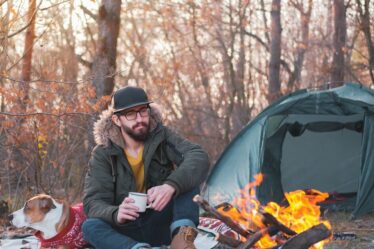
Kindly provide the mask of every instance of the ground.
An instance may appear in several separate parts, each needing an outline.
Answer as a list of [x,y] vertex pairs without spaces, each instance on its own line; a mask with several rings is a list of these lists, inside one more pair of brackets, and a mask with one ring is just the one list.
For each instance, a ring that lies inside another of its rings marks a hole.
[[[374,212],[365,215],[354,220],[350,219],[350,212],[331,212],[326,214],[326,218],[331,222],[334,234],[346,232],[344,233],[348,233],[345,239],[341,240],[335,240],[327,244],[324,249],[374,249]],[[358,235],[356,239],[349,239],[349,234],[354,234]]]
[[[329,212],[325,214],[327,219],[331,222],[334,234],[345,234],[346,236],[338,240],[334,240],[330,242],[326,245],[324,249],[374,249],[374,212],[365,215],[355,220],[350,220],[350,212]],[[32,231],[23,229],[11,230],[7,227],[0,225],[0,239],[10,236],[11,237],[16,234],[19,235],[26,233],[30,233]],[[352,234],[358,237],[353,239]]]

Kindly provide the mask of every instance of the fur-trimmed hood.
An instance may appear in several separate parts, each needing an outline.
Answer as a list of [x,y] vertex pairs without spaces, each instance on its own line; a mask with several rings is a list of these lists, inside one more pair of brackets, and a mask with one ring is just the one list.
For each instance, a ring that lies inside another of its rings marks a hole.
[[[113,123],[111,118],[113,114],[113,108],[109,107],[108,109],[103,111],[100,115],[99,120],[94,123],[94,138],[97,145],[102,145],[106,147],[110,144],[110,140],[124,149],[124,141],[119,127]],[[156,128],[157,124],[162,122],[162,118],[161,114],[160,109],[155,103],[150,104],[151,109],[150,118],[150,131]]]

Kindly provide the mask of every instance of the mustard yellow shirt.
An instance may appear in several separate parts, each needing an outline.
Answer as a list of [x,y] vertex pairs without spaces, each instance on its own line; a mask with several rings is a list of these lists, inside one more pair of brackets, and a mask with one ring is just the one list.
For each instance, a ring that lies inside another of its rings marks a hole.
[[142,156],[144,148],[144,146],[142,146],[139,150],[138,154],[136,157],[132,156],[125,148],[125,153],[132,170],[136,181],[136,184],[137,192],[145,192],[144,175],[144,164]]

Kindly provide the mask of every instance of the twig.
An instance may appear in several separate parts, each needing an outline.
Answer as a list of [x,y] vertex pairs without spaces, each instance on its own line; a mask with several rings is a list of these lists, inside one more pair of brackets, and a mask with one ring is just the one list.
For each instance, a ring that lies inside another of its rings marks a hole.
[[90,16],[93,20],[97,20],[97,15],[96,15],[91,11],[84,6],[82,5],[80,5],[80,7],[83,11],[85,13]]
[[51,8],[55,7],[70,1],[71,0],[66,0],[55,4],[53,4],[47,7],[41,8],[39,9],[42,11],[47,10]]
[[[22,32],[28,28],[34,20],[37,12],[43,1],[40,1],[39,5],[36,8],[32,15],[32,16],[27,24],[23,27],[13,33],[9,35],[8,34],[6,38],[10,38]],[[1,40],[5,39],[5,37],[0,37],[0,41]]]

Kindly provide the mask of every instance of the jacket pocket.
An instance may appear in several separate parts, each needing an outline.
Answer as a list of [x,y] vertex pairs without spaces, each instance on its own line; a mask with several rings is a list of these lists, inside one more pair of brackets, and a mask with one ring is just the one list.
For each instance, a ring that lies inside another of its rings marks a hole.
[[173,170],[173,165],[171,161],[170,161],[165,157],[154,157],[151,161],[148,173],[148,188],[155,186],[160,185],[164,182],[171,173]]

